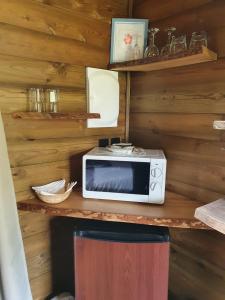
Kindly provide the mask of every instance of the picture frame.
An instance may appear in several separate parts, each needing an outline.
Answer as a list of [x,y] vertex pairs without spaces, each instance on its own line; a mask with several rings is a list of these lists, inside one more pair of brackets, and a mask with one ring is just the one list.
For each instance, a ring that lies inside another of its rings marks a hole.
[[133,60],[143,58],[145,49],[147,45],[148,29],[149,19],[116,18],[112,18],[111,42],[110,57],[110,64],[115,63]]

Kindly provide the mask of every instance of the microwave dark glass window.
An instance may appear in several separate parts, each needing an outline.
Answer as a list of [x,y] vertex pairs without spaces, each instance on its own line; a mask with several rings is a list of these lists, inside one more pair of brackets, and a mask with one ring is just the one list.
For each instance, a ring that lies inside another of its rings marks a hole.
[[86,160],[86,190],[91,191],[101,192],[124,193],[145,195],[149,195],[149,183],[150,163],[144,162],[119,161],[103,160]]

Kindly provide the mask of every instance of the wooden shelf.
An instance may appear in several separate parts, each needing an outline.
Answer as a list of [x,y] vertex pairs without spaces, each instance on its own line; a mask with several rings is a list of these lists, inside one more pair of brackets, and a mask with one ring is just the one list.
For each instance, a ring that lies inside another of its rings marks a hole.
[[225,198],[221,199],[219,199],[215,201],[205,205],[197,208],[195,212],[195,217],[200,220],[204,223],[208,225],[210,227],[224,234],[225,234]]
[[100,118],[100,114],[96,113],[76,112],[77,113],[47,113],[29,112],[16,112],[12,114],[12,117],[16,119],[31,120],[79,120],[94,119],[98,119]]
[[110,64],[109,67],[110,70],[119,71],[142,71],[146,72],[159,70],[172,68],[201,63],[211,61],[217,60],[217,54],[205,47],[202,47],[202,49],[198,51],[192,51],[188,50],[179,54],[167,56],[160,56],[153,58],[146,58],[133,61],[126,62],[120,63]]
[[142,224],[182,228],[205,229],[209,229],[209,227],[193,217],[195,210],[201,203],[195,201],[174,193],[168,192],[166,194],[166,200],[164,205],[143,204],[130,202],[84,199],[79,191],[77,191],[72,193],[70,197],[62,203],[55,205],[47,204],[37,199],[32,195],[20,195],[20,198],[27,200],[22,200],[17,203],[19,209],[21,210],[34,212],[56,216],[64,216],[89,219],[121,222]]

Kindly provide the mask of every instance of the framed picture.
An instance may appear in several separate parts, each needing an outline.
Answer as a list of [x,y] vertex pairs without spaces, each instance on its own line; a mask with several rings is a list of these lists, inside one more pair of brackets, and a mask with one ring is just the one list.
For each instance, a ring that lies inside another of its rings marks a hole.
[[145,48],[147,44],[148,26],[148,19],[133,19],[113,18],[112,21],[111,44],[110,59],[110,63],[114,63],[138,59],[143,58]]

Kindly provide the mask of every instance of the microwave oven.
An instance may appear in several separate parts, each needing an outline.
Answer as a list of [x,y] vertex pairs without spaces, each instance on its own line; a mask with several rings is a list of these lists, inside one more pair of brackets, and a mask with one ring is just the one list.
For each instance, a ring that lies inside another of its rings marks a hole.
[[166,159],[162,150],[158,150],[144,149],[139,152],[133,152],[130,154],[124,154],[111,152],[105,148],[97,147],[92,150],[83,156],[83,181],[82,185],[84,198],[91,198],[115,200],[129,201],[159,204],[163,204],[165,196],[166,166]]

